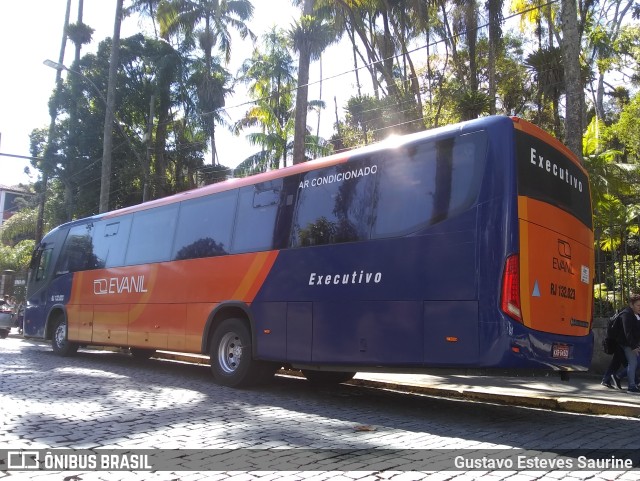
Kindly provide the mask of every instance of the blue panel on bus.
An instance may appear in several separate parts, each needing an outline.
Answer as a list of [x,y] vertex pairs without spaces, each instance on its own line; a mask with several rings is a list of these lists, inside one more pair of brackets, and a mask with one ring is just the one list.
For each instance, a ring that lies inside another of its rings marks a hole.
[[271,302],[269,303],[254,303],[252,307],[253,321],[254,319],[253,330],[255,337],[255,344],[254,351],[259,358],[264,359],[282,359],[283,354],[286,350],[286,314],[287,304],[283,302]]
[[[289,302],[287,308],[287,327],[286,333],[287,339],[292,341],[287,343],[286,354],[286,359],[290,362],[311,362],[312,358],[313,322],[312,310],[314,305],[310,302]],[[281,356],[281,352],[276,354]]]
[[284,250],[280,253],[272,270],[256,297],[256,301],[275,301],[402,300],[468,300],[477,298],[476,208],[430,229],[428,235],[415,235],[407,237]]
[[478,303],[474,301],[430,301],[424,303],[424,330],[425,362],[430,365],[472,365],[477,362],[479,353],[479,344],[478,333],[479,329],[478,316]]
[[409,301],[384,302],[376,301],[355,301],[350,303],[338,302],[316,302],[313,306],[313,350],[312,359],[314,363],[338,364],[401,365],[418,365],[422,363],[423,349],[422,342],[421,303]]

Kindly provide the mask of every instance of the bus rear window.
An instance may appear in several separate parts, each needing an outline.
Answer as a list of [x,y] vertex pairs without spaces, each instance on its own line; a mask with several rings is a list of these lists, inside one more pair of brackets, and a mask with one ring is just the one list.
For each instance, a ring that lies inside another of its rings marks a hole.
[[578,218],[587,227],[592,228],[592,221],[589,185],[587,175],[573,162],[564,154],[538,138],[517,130],[515,135],[518,170],[518,194],[524,196],[554,205]]

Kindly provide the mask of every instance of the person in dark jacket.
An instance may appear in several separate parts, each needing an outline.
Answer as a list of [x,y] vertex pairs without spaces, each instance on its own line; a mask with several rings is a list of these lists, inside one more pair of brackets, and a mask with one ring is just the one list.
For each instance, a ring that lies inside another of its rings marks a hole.
[[[602,384],[608,387],[612,387],[611,382],[615,383],[618,388],[620,388],[620,381],[615,372],[621,365],[625,357],[627,362],[628,392],[633,393],[640,393],[640,390],[636,384],[636,370],[638,363],[638,353],[640,353],[640,294],[632,294],[629,300],[629,306],[620,313],[620,317],[618,325],[613,334],[618,347],[603,378]],[[625,354],[623,358],[621,354]]]

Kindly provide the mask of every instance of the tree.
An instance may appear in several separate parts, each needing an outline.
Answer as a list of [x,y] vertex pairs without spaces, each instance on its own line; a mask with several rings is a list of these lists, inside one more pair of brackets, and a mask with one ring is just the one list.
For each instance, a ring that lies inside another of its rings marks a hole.
[[114,33],[112,38],[111,55],[109,66],[109,74],[104,123],[103,146],[99,210],[100,214],[109,210],[109,201],[111,178],[112,148],[113,129],[115,101],[116,78],[118,67],[118,59],[120,40],[120,31],[122,18],[123,0],[117,0],[114,24]]
[[498,52],[502,45],[502,12],[504,0],[486,0],[486,8],[488,13],[489,25],[489,43],[488,66],[488,91],[490,106],[490,114],[496,114],[496,104],[497,82],[496,68]]
[[[311,60],[318,60],[322,52],[336,39],[334,30],[322,15],[322,11],[314,11],[315,0],[302,0],[302,16],[292,27],[290,34],[294,49],[299,54],[298,75],[295,108],[295,126],[293,156],[293,164],[305,162],[305,146],[307,135],[307,121],[309,71]],[[300,5],[300,0],[294,0],[294,4]]]
[[580,33],[578,27],[578,14],[575,0],[561,0],[561,13],[562,39],[561,46],[566,90],[565,143],[574,154],[580,158],[582,153],[583,115],[584,83],[581,76],[580,59]]
[[247,137],[251,144],[261,146],[261,151],[251,156],[239,165],[235,172],[247,173],[266,170],[268,168],[278,168],[280,164],[286,167],[288,154],[290,154],[292,144],[289,139],[294,135],[293,94],[296,86],[295,69],[291,55],[287,47],[287,40],[285,32],[274,28],[262,38],[267,51],[254,50],[252,57],[244,62],[240,70],[238,80],[248,85],[250,98],[255,99],[255,103],[240,121],[234,125],[233,130],[236,135],[247,128],[260,127],[260,132],[251,133]]
[[590,81],[590,89],[594,108],[597,115],[600,119],[607,119],[604,101],[605,93],[605,77],[611,70],[620,65],[624,50],[622,46],[624,35],[628,28],[625,24],[635,2],[631,0],[606,0],[594,5],[594,10],[589,16],[589,20],[584,24],[585,36],[582,55],[585,62],[593,71]]
[[[52,174],[53,168],[54,138],[56,117],[57,117],[57,96],[62,85],[61,71],[59,68],[56,74],[55,93],[49,103],[50,121],[46,148],[42,150],[43,160],[37,165],[42,172],[41,191],[39,195],[38,216],[37,214],[35,239],[38,244],[43,236],[43,222],[49,176]],[[67,0],[62,39],[61,46],[59,54],[58,63],[62,64],[66,47],[67,33],[67,28],[69,24],[71,0]],[[37,157],[38,156],[32,153],[33,157]]]
[[14,247],[11,247],[0,245],[0,271],[9,270],[18,272],[20,271],[24,271],[28,268],[32,253],[35,247],[35,242],[32,240],[23,240]]
[[[226,74],[222,73],[222,68],[214,59],[212,53],[215,45],[224,57],[225,63],[229,62],[231,54],[231,34],[228,27],[235,29],[243,39],[249,37],[255,41],[255,36],[246,25],[246,21],[250,20],[253,14],[253,6],[249,0],[162,0],[158,8],[158,16],[160,20],[161,36],[166,39],[168,35],[183,34],[181,42],[190,47],[194,46],[193,39],[197,38],[199,48],[204,52],[204,66],[193,79],[198,82],[198,95],[203,123],[208,129],[210,136],[212,165],[216,165],[218,161],[215,140],[215,126],[222,118],[217,111],[224,106],[224,97],[231,91],[225,87]],[[204,28],[199,27],[204,21]]]
[[534,73],[538,87],[538,107],[537,124],[542,127],[545,128],[544,115],[546,109],[543,100],[550,101],[553,118],[551,128],[557,138],[563,138],[563,133],[562,124],[560,116],[560,99],[562,95],[566,90],[565,71],[563,64],[562,53],[560,48],[551,46],[552,47],[543,47],[532,53],[526,58],[525,65]]
[[2,228],[0,228],[0,241],[4,244],[12,247],[21,241],[29,239],[33,240],[35,237],[35,230],[37,215],[37,208],[32,208],[28,209],[26,208],[19,211],[7,220],[3,222]]

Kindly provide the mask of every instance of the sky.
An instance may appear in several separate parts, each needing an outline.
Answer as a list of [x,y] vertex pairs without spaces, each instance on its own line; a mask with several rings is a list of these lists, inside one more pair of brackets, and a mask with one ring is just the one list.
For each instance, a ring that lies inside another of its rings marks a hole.
[[[0,0],[0,144],[0,153],[25,156],[29,156],[29,134],[35,128],[47,128],[49,124],[48,101],[54,87],[56,71],[42,64],[45,59],[58,60],[67,0]],[[328,106],[321,115],[322,124],[319,135],[329,137],[332,132],[332,121],[335,117],[333,98],[337,94],[338,106],[346,103],[350,89],[344,88],[356,82],[354,76],[341,76],[322,83],[322,97],[320,93],[321,64],[317,61],[310,70],[309,99],[323,99]],[[274,25],[287,29],[299,13],[290,0],[254,0],[254,18],[250,23],[250,28],[259,37]],[[92,43],[84,47],[83,54],[96,50],[100,41],[113,35],[113,20],[117,0],[84,0],[83,22],[95,30]],[[216,139],[221,163],[232,168],[257,150],[246,142],[243,135],[235,137],[218,127]],[[0,155],[0,184],[8,186],[37,181],[37,172],[33,170],[30,176],[24,173],[28,160]],[[323,56],[322,71],[325,78],[347,71],[352,63],[340,52],[345,46],[332,46]],[[251,56],[252,46],[249,40],[245,42],[238,38],[232,45],[232,63],[228,68],[234,75],[242,61]],[[232,122],[241,117],[245,110],[239,105],[248,99],[237,90],[238,94],[227,99],[226,103]],[[147,28],[135,17],[123,19],[120,38],[125,38]],[[73,45],[68,42],[64,65],[70,66],[73,58]],[[77,0],[72,0],[71,23],[77,18]],[[307,124],[315,126],[318,121],[311,116]]]

